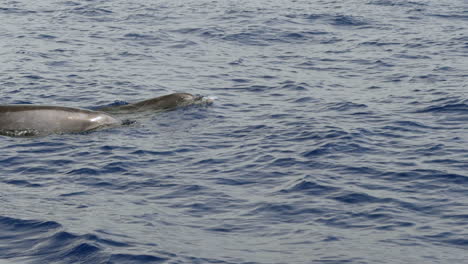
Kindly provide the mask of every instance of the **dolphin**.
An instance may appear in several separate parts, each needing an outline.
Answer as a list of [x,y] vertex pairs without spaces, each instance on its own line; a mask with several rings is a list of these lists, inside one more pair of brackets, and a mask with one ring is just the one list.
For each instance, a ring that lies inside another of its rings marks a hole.
[[36,105],[0,105],[0,134],[11,136],[28,136],[45,135],[55,133],[76,133],[89,131],[108,126],[117,126],[123,122],[103,112],[68,107]]
[[212,98],[194,95],[186,93],[174,93],[130,104],[125,105],[98,107],[96,111],[70,107],[39,105],[0,105],[0,135],[15,136],[32,136],[67,133],[76,133],[85,132],[107,127],[112,127],[134,123],[128,120],[122,121],[112,116],[114,114],[130,114],[148,111],[156,112],[173,110],[178,107],[199,104],[211,104],[214,99]]
[[209,104],[213,103],[214,98],[210,97],[206,97],[198,95],[194,95],[187,93],[174,93],[167,95],[161,96],[138,102],[125,105],[109,106],[97,108],[97,110],[102,111],[109,113],[135,113],[147,111],[157,112],[164,111],[168,111],[180,107],[192,105],[196,105]]

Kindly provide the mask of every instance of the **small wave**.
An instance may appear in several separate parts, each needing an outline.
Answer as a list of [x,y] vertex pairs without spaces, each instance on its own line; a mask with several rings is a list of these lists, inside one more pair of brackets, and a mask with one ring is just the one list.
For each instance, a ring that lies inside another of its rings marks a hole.
[[345,203],[349,203],[353,204],[360,203],[377,203],[388,202],[391,200],[389,199],[384,199],[375,197],[365,193],[349,193],[332,197],[335,200]]
[[149,255],[141,255],[121,254],[114,254],[109,257],[108,263],[130,264],[149,263],[162,263],[167,262],[168,258]]
[[362,154],[371,152],[373,149],[365,147],[361,144],[345,142],[328,142],[330,143],[325,143],[319,146],[314,149],[307,151],[302,154],[304,157],[309,158],[331,154],[337,154],[350,153],[358,155],[362,155]]
[[339,103],[328,104],[330,105],[327,108],[327,110],[340,111],[340,112],[353,110],[355,109],[359,109],[368,108],[368,106],[364,104],[360,104],[351,102],[341,102]]
[[448,19],[459,20],[463,20],[468,21],[468,15],[450,14],[432,14],[428,16],[431,16],[441,18]]
[[468,176],[452,173],[446,173],[441,171],[433,170],[426,170],[418,169],[416,170],[407,171],[401,172],[379,172],[378,176],[391,181],[418,181],[422,189],[422,183],[425,182],[429,183],[433,182],[444,183],[452,183],[457,184],[464,185],[468,184]]
[[21,15],[34,14],[38,12],[31,10],[26,10],[18,8],[10,8],[0,7],[0,13],[9,14],[23,14]]
[[91,5],[85,5],[87,6],[83,6],[77,7],[72,9],[71,13],[73,13],[85,16],[94,17],[100,17],[114,13],[110,10],[102,8],[98,8]]
[[468,239],[463,234],[459,234],[451,232],[442,232],[437,234],[422,236],[418,236],[416,237],[422,240],[437,244],[445,244],[451,246],[459,247],[464,248],[468,248]]
[[294,100],[294,103],[302,103],[300,104],[305,103],[314,102],[318,100],[308,96],[305,97],[304,97],[297,99]]
[[283,82],[281,88],[284,89],[292,91],[304,91],[308,90],[309,85],[306,83],[297,83],[290,81],[286,81],[288,82]]
[[389,6],[394,6],[403,7],[407,6],[408,7],[420,6],[424,6],[427,4],[420,2],[409,1],[401,0],[373,0],[368,2],[369,5]]
[[42,187],[42,185],[40,184],[31,183],[31,182],[24,180],[7,180],[2,182],[4,182],[4,183],[18,186],[27,187],[31,187],[33,188],[38,187]]
[[284,188],[278,192],[284,194],[303,193],[309,195],[322,195],[334,192],[338,190],[339,190],[339,188],[332,186],[319,184],[310,180],[300,180],[299,182],[295,182],[292,186]]
[[341,15],[339,16],[334,17],[336,18],[331,19],[331,24],[337,26],[361,26],[369,24],[364,19],[357,17]]
[[416,111],[416,113],[451,113],[468,114],[468,100],[464,100],[457,102],[453,102],[442,104],[433,105],[420,110]]
[[162,252],[163,256],[149,255],[145,254],[137,255],[117,253],[110,255],[108,249],[113,249],[126,248],[132,246],[130,244],[109,239],[105,239],[93,234],[77,235],[64,231],[62,226],[58,222],[48,221],[26,220],[0,216],[0,229],[2,233],[0,237],[0,259],[7,259],[14,262],[16,259],[27,260],[32,263],[62,263],[66,264],[87,263],[159,263],[164,262],[169,259]]
[[333,25],[333,26],[356,27],[368,25],[371,23],[362,17],[360,17],[348,15],[336,14],[338,15],[322,14],[309,14],[307,15],[303,15],[303,18],[307,21],[312,23],[321,22],[327,24]]

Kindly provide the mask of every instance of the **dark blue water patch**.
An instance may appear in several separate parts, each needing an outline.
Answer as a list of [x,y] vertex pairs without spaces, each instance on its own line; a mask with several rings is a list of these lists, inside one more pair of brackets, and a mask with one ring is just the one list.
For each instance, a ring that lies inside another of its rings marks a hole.
[[64,67],[68,66],[69,63],[66,61],[54,61],[46,63],[46,65],[53,67]]
[[352,204],[371,203],[381,203],[390,202],[391,200],[389,199],[379,198],[363,193],[347,193],[349,194],[344,194],[332,197],[331,198],[340,202]]
[[52,39],[56,39],[57,37],[52,35],[44,34],[40,34],[39,33],[38,38],[43,39],[47,39],[51,40]]
[[27,10],[13,7],[9,8],[5,7],[0,7],[0,13],[7,14],[18,14],[22,15],[33,14],[37,13],[37,11],[31,10]]
[[248,83],[252,81],[248,79],[247,79],[232,79],[233,82],[240,83]]
[[155,37],[151,35],[146,34],[132,33],[128,33],[123,36],[124,38],[133,39],[155,39]]
[[[467,170],[468,168],[468,163],[466,162],[455,159],[443,159],[436,158],[429,160],[425,160],[424,163],[428,163],[429,164],[433,163],[436,164],[440,164],[449,165],[463,170]],[[468,156],[467,157],[468,159]]]
[[384,77],[384,81],[383,82],[397,83],[402,82],[408,79],[410,76],[406,74],[394,73],[396,74],[391,74],[387,76]]
[[87,192],[84,191],[80,192],[74,192],[62,194],[58,195],[61,197],[68,197],[75,196],[86,195],[89,193]]
[[129,164],[125,162],[112,162],[103,166],[100,172],[102,174],[125,174],[128,170]]
[[42,185],[41,184],[33,183],[30,182],[25,180],[5,180],[4,183],[13,185],[25,187],[29,187],[33,188],[42,187]]
[[286,33],[280,36],[280,37],[288,39],[301,40],[306,38],[307,37],[303,34],[299,33]]
[[331,143],[324,143],[318,146],[311,150],[302,153],[302,156],[308,158],[313,158],[326,155],[339,154],[347,153],[359,156],[370,153],[375,152],[372,148],[366,147],[361,144],[351,143],[344,141],[341,142]]
[[44,78],[38,75],[24,75],[23,77],[28,79],[37,80],[43,79]]
[[203,159],[196,162],[195,165],[210,165],[222,164],[226,164],[228,161],[228,159],[214,159],[211,158],[207,159]]
[[341,15],[331,19],[331,24],[337,26],[360,26],[367,25],[368,23],[365,19],[358,17],[349,16],[345,15]]
[[238,65],[242,65],[244,61],[245,60],[241,58],[230,62],[229,61],[229,65],[236,65],[234,66]]
[[437,127],[429,126],[424,124],[420,122],[412,121],[408,121],[403,120],[399,121],[395,121],[392,123],[402,128],[407,128],[411,130],[415,128],[418,129],[424,130],[428,130],[438,129]]
[[225,32],[224,30],[218,27],[207,27],[209,28],[205,28],[194,31],[197,32],[200,37],[214,39],[219,39],[224,37],[226,33]]
[[415,223],[408,222],[404,222],[394,221],[393,223],[387,224],[383,224],[374,228],[378,229],[376,230],[391,231],[397,231],[398,229],[411,227],[415,226]]
[[386,68],[395,67],[395,64],[391,63],[386,60],[374,60],[358,59],[354,59],[356,60],[351,60],[352,63],[354,63],[362,65],[367,66],[368,69],[376,69],[374,68],[379,67]]
[[[412,83],[424,82],[425,83],[443,82],[447,81],[447,78],[443,76],[445,75],[430,74],[427,74],[423,75],[415,76],[409,79],[409,82]],[[412,59],[423,59],[421,58],[409,58]]]
[[178,149],[180,150],[172,151],[159,151],[141,150],[137,150],[133,152],[129,153],[133,155],[144,156],[168,156],[173,155],[177,152],[186,152],[191,151],[188,149]]
[[64,231],[62,226],[55,222],[49,221],[23,220],[0,216],[0,229],[2,232],[0,236],[0,257],[14,260],[18,258],[29,260],[26,263],[135,263],[160,263],[168,260],[168,256],[162,253],[162,256],[150,255],[109,254],[105,249],[110,248],[114,249],[131,247],[130,244],[113,240],[100,238],[99,236],[90,234],[82,235],[77,235]]
[[223,224],[225,225],[214,227],[206,228],[204,229],[211,232],[222,233],[237,233],[244,232],[248,232],[250,231],[246,231],[245,228],[241,227],[231,224]]
[[[437,183],[446,184],[453,184],[462,186],[468,184],[468,176],[460,174],[443,172],[444,171],[434,170],[416,169],[405,171],[398,171],[398,172],[389,170],[385,171],[378,170],[374,168],[364,167],[354,167],[346,166],[342,168],[344,173],[350,173],[354,174],[367,175],[370,177],[383,179],[394,182],[406,182],[416,184],[423,188],[423,183],[434,183],[426,186],[431,187],[438,187]],[[439,188],[446,188],[446,185],[443,185]]]
[[299,163],[298,162],[297,159],[293,158],[277,158],[279,159],[275,159],[272,163],[271,161],[270,166],[275,166],[279,167],[286,168],[293,166],[294,166]]
[[308,90],[309,86],[307,83],[297,83],[290,81],[286,81],[288,82],[283,82],[281,88],[284,89],[292,91],[304,91]]
[[255,185],[256,183],[256,181],[251,180],[233,179],[219,178],[214,180],[216,184],[225,185],[230,185],[234,186],[243,185]]
[[416,129],[413,127],[402,126],[396,125],[386,125],[388,126],[384,126],[380,129],[382,129],[386,131],[390,131],[400,133],[398,132],[403,132],[420,133],[426,133],[424,130],[420,129]]
[[[242,31],[234,33],[222,31],[217,28],[213,28],[201,30],[197,29],[189,29],[181,32],[185,34],[189,33],[191,34],[195,33],[202,37],[208,38],[216,40],[217,39],[224,41],[237,43],[242,45],[257,46],[269,46],[275,44],[301,44],[314,41],[315,42],[324,38],[320,35],[327,35],[329,32],[319,31],[285,31],[267,27],[250,27],[242,30]],[[320,39],[315,39],[316,35]]]
[[427,15],[439,18],[454,20],[468,20],[468,15],[452,14],[429,14]]
[[425,6],[428,4],[421,2],[410,1],[394,0],[371,0],[373,1],[369,1],[367,4],[371,5],[386,6],[396,6],[400,8],[401,7],[408,7],[421,6]]
[[443,182],[455,184],[460,185],[468,185],[468,175],[463,175],[454,173],[450,173],[438,171],[426,171],[427,175],[424,179],[428,179],[433,180],[437,182]]
[[2,216],[0,216],[0,224],[2,227],[1,229],[6,233],[11,232],[15,232],[34,233],[41,233],[48,232],[51,230],[55,230],[61,228],[61,225],[55,222],[51,221],[46,221],[24,220],[18,219]]
[[[431,57],[426,55],[414,55],[402,53],[400,54],[396,54],[391,57],[393,57],[402,59],[417,60],[431,59]],[[429,78],[428,75],[426,77],[422,76],[419,78]],[[437,75],[432,75],[435,76]]]
[[318,100],[312,97],[306,96],[308,97],[304,97],[297,99],[294,100],[294,103],[302,104],[305,103],[315,102]]
[[74,1],[64,1],[59,3],[65,6],[78,6],[82,4]]
[[467,225],[468,223],[468,214],[446,214],[441,217],[441,218],[447,220],[445,221],[449,224],[456,226],[460,226]]
[[27,174],[32,175],[49,175],[52,173],[56,173],[56,169],[52,169],[48,167],[43,166],[39,166],[33,167],[31,165],[23,167],[18,167],[11,172],[18,174],[19,175],[27,173]]
[[456,102],[452,101],[453,102],[435,104],[422,109],[416,111],[416,113],[447,113],[464,114],[468,114],[468,100],[457,100]]
[[[313,24],[329,24],[334,26],[351,27],[355,27],[357,28],[371,24],[368,20],[362,17],[340,14],[335,15],[325,14],[305,14],[300,16],[306,21]],[[293,18],[297,16],[292,15]]]
[[332,37],[329,32],[321,31],[300,31],[296,32],[285,32],[281,34],[276,37],[276,42],[280,43],[295,44],[315,43],[331,39]]
[[67,174],[74,175],[95,175],[99,174],[98,170],[97,169],[87,168],[80,168],[78,169],[74,169],[68,172],[67,173]]
[[441,232],[443,233],[433,234],[435,235],[418,236],[417,238],[422,240],[424,241],[428,241],[435,244],[444,244],[447,246],[454,246],[462,248],[468,248],[468,239],[466,239],[466,234],[462,233],[461,234],[457,234],[450,232]]
[[106,263],[111,264],[126,264],[153,263],[162,263],[167,262],[168,258],[149,255],[140,255],[120,254],[112,254]]

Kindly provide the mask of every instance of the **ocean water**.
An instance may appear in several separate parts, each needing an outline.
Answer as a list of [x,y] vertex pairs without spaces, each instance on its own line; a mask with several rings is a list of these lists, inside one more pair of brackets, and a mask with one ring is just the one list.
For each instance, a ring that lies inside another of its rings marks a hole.
[[274,264],[337,263],[468,263],[468,3],[464,0],[418,0],[284,1],[280,0],[238,1],[221,0],[153,1],[143,0],[33,1],[0,1],[0,104],[30,103],[88,108],[122,102],[132,102],[175,92],[183,92],[218,97],[213,106],[191,107],[144,116],[134,125],[80,134],[51,135],[44,137],[0,137],[0,263],[193,263]]

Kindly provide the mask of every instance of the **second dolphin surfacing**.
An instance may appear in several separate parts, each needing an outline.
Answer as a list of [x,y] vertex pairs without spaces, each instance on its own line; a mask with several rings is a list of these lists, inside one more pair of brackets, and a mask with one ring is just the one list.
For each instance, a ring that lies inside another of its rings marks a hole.
[[213,98],[194,95],[187,93],[174,93],[172,94],[166,95],[138,102],[125,105],[111,106],[102,107],[97,109],[97,110],[112,114],[115,113],[136,113],[145,111],[158,112],[171,110],[180,107],[192,105],[207,105],[213,103]]

